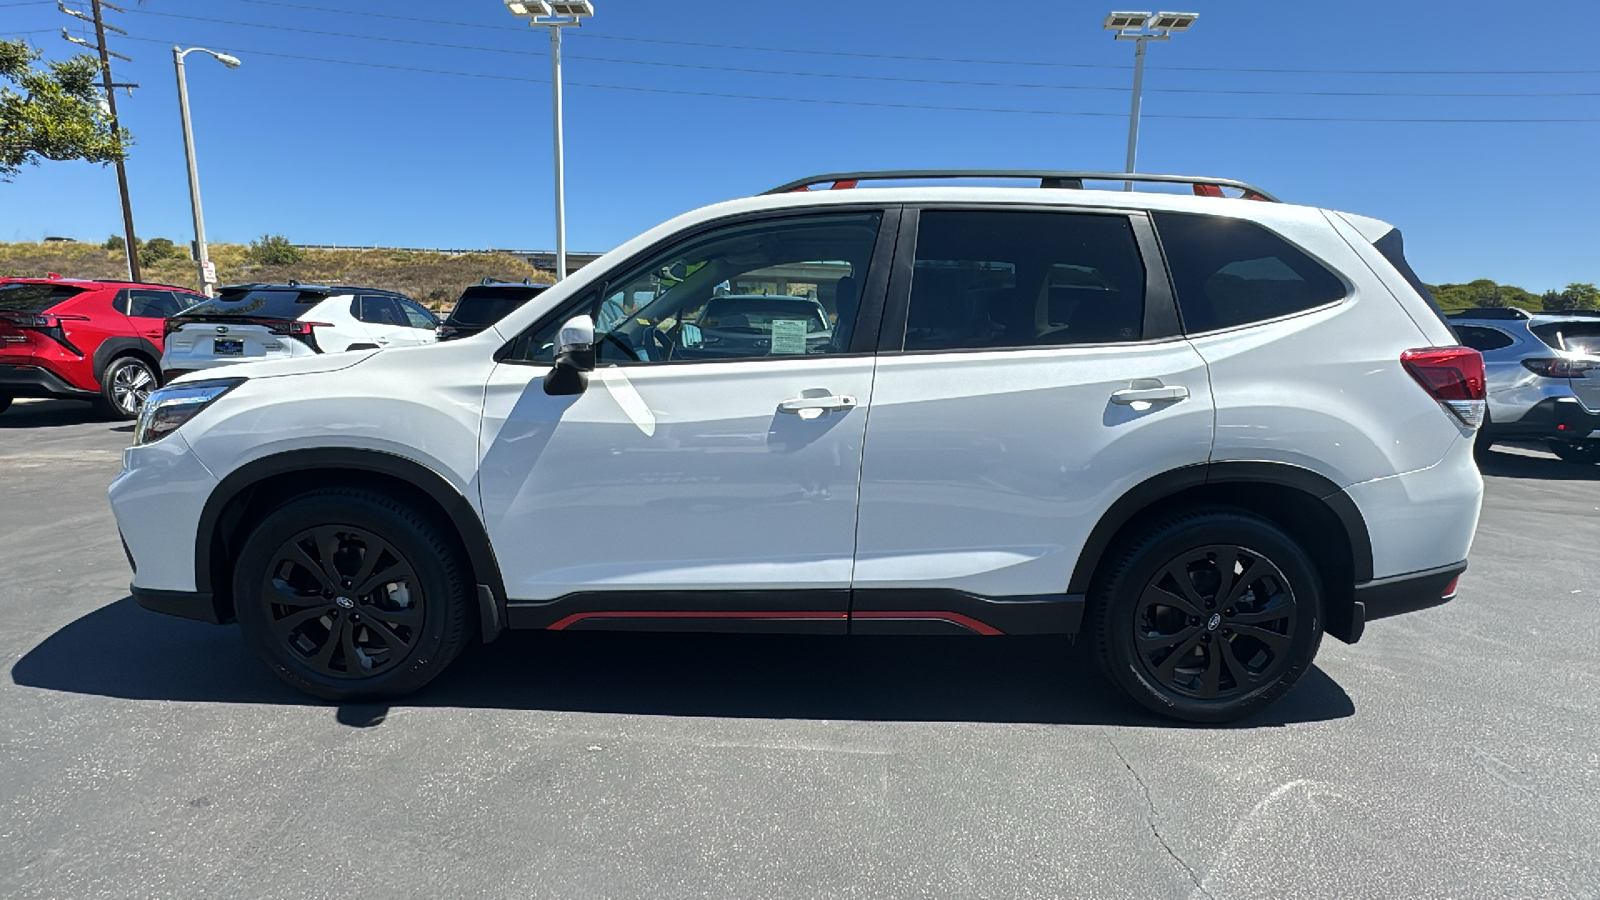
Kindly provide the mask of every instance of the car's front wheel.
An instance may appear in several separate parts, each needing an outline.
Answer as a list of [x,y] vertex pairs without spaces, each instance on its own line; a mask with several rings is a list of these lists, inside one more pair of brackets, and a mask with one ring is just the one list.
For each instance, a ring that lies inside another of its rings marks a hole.
[[160,387],[160,379],[154,368],[137,357],[122,357],[112,361],[102,375],[102,396],[100,404],[104,412],[116,419],[129,420],[137,418],[149,394]]
[[419,688],[437,676],[466,646],[472,618],[467,569],[454,542],[426,516],[382,492],[353,488],[330,488],[299,496],[267,515],[246,541],[236,563],[233,582],[236,615],[247,641],[277,675],[303,691],[331,700],[401,695]]
[[1217,509],[1192,512],[1153,522],[1114,548],[1109,570],[1097,581],[1091,600],[1100,659],[1107,676],[1140,703],[1162,715],[1193,722],[1227,722],[1260,710],[1287,692],[1311,665],[1323,635],[1320,585],[1313,562],[1295,541],[1273,523],[1247,512]]
[[1559,458],[1566,462],[1583,465],[1588,465],[1600,463],[1600,440],[1580,441],[1572,441],[1552,440],[1547,443],[1551,451]]

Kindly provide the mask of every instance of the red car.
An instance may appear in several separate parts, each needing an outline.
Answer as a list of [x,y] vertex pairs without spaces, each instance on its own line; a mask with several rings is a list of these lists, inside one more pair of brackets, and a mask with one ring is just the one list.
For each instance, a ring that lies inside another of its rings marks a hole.
[[123,282],[67,279],[53,276],[46,278],[0,278],[0,413],[17,397],[73,398],[94,401],[106,413],[121,420],[135,418],[148,394],[159,385],[165,318],[205,298],[195,291],[171,286]]

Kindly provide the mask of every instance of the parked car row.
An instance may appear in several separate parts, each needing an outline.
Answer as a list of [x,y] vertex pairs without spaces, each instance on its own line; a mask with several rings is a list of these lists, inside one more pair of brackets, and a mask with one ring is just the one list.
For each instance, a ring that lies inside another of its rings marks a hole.
[[51,277],[0,279],[0,413],[18,397],[84,399],[94,402],[105,414],[117,419],[135,419],[151,391],[184,374],[244,362],[419,345],[466,336],[482,330],[543,291],[548,285],[487,280],[468,288],[444,323],[413,299],[392,291],[362,287],[259,283],[221,287],[214,297],[171,285]]

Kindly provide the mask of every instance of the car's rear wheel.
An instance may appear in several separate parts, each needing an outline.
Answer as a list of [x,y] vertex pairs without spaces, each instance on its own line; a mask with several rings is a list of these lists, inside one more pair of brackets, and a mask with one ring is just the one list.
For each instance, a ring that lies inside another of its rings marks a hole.
[[472,612],[466,567],[455,544],[431,520],[388,495],[365,489],[325,489],[298,497],[268,514],[246,541],[234,571],[235,613],[248,642],[278,676],[303,691],[331,700],[401,695],[427,684],[460,653],[468,640]]
[[106,414],[118,419],[127,420],[136,419],[150,393],[160,386],[159,375],[151,365],[136,357],[122,357],[112,361],[102,375],[102,397],[99,405]]
[[1285,694],[1311,665],[1322,636],[1320,585],[1313,562],[1296,542],[1270,521],[1242,511],[1215,509],[1187,513],[1151,523],[1113,549],[1112,565],[1096,583],[1092,597],[1093,623],[1101,663],[1109,678],[1144,706],[1169,717],[1196,722],[1227,722],[1256,712]]
[[1547,443],[1551,451],[1559,458],[1570,463],[1585,465],[1600,463],[1600,440],[1580,441],[1570,441],[1552,440]]

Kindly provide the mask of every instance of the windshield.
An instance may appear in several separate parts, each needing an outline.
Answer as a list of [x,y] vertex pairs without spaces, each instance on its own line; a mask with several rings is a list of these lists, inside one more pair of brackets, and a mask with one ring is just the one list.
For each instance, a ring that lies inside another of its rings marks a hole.
[[323,299],[325,295],[287,289],[281,290],[225,290],[212,299],[203,301],[178,313],[179,317],[242,316],[273,319],[294,320]]
[[543,291],[546,287],[525,287],[475,287],[467,289],[446,321],[447,325],[474,327],[486,327],[497,322]]
[[1535,325],[1530,328],[1542,341],[1553,348],[1590,356],[1600,356],[1600,322],[1555,322]]
[[71,285],[49,284],[24,284],[0,285],[0,312],[40,313],[65,300],[84,292],[86,288]]

